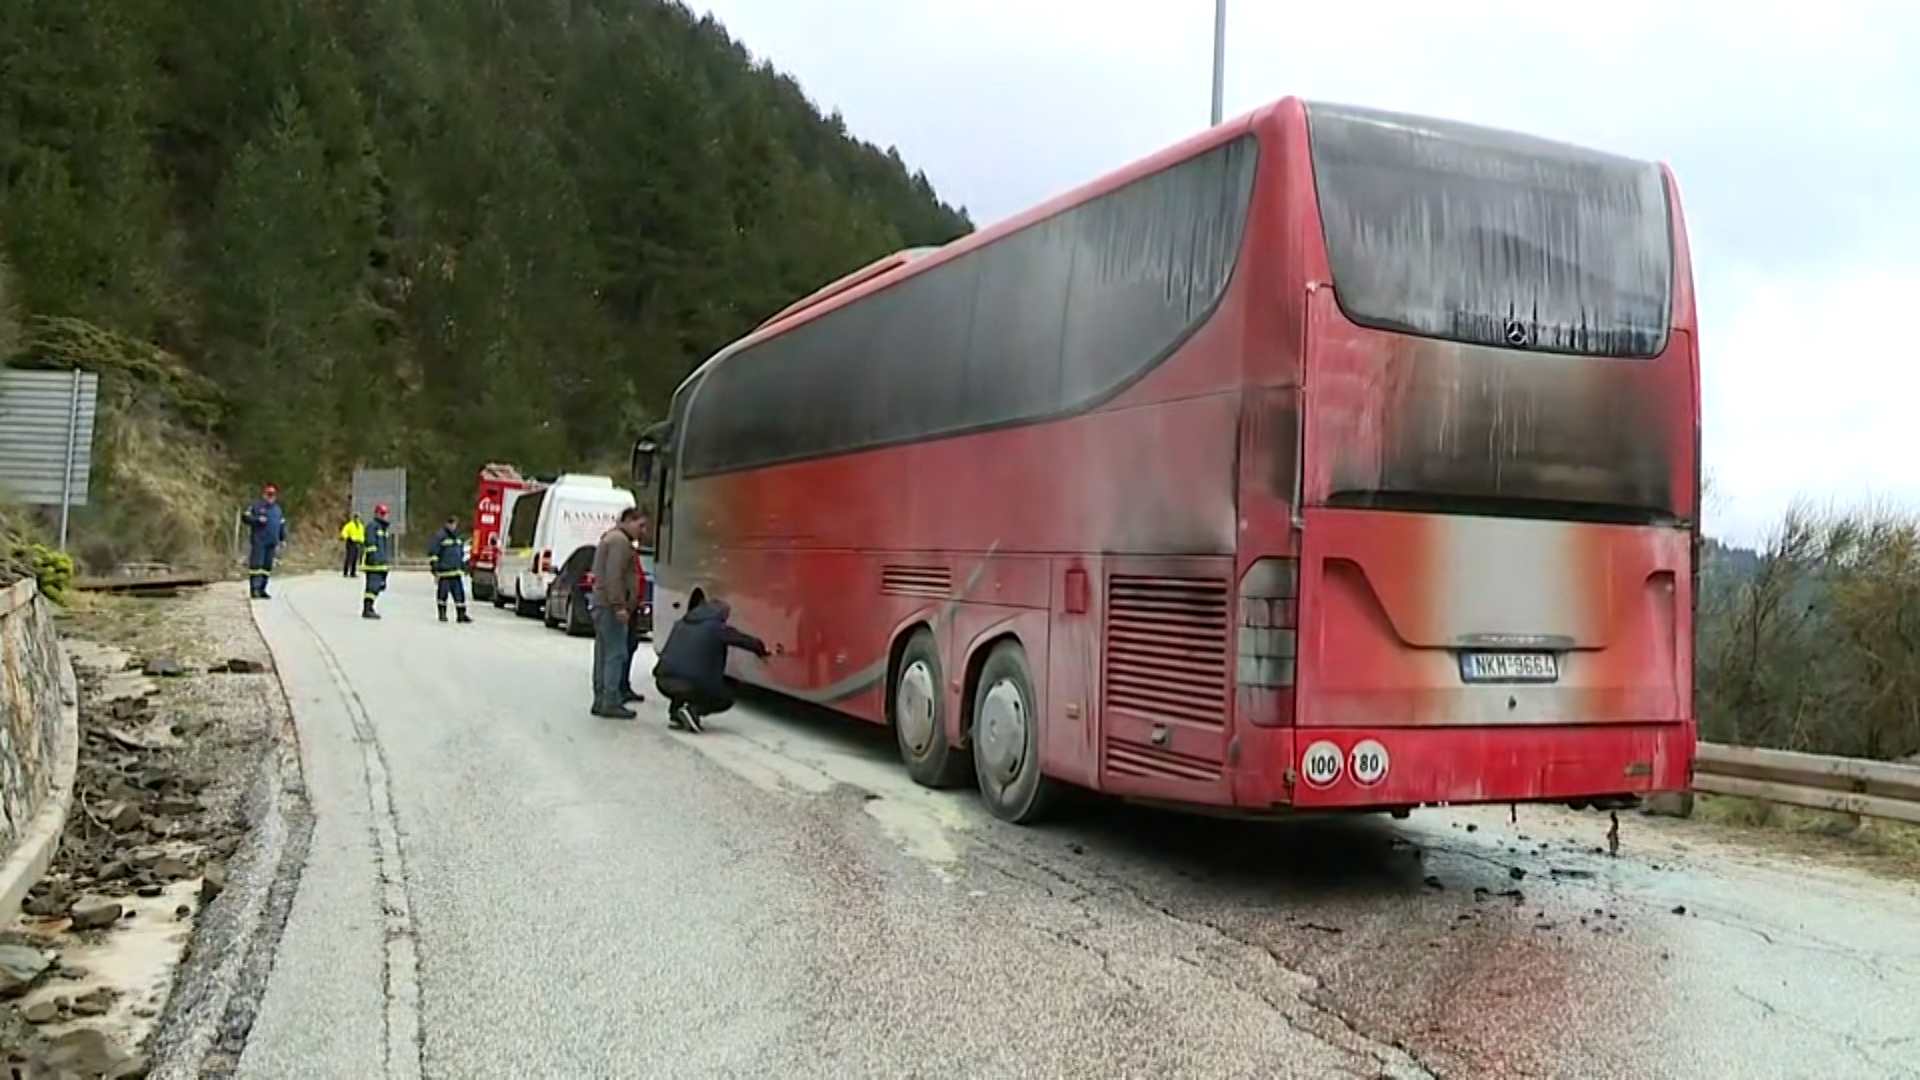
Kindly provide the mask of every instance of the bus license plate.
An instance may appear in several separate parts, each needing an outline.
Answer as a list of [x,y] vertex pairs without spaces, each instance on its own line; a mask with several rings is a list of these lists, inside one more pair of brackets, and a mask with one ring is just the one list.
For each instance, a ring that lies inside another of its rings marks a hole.
[[1459,655],[1462,680],[1469,683],[1549,683],[1557,681],[1559,675],[1557,657],[1554,653],[1530,652],[1464,652]]

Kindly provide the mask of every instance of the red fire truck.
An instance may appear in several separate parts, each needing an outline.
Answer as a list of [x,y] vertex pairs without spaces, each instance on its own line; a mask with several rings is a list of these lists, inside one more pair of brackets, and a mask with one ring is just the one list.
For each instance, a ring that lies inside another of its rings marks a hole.
[[502,546],[506,504],[510,494],[539,486],[537,481],[524,476],[511,464],[489,463],[481,467],[472,537],[472,554],[470,560],[471,585],[475,602],[491,601],[497,589],[496,575]]
[[1390,810],[1442,803],[1549,801],[1610,806],[1689,785],[1695,745],[1692,634],[1699,514],[1699,400],[1694,288],[1677,188],[1667,167],[1504,131],[1289,97],[1007,221],[785,313],[706,362],[677,389],[665,427],[635,445],[635,484],[657,503],[659,618],[670,621],[707,596],[725,596],[741,624],[777,645],[770,659],[734,658],[739,679],[892,726],[910,774],[929,786],[976,782],[995,815],[1034,821],[1063,783],[1148,801],[1243,810]]

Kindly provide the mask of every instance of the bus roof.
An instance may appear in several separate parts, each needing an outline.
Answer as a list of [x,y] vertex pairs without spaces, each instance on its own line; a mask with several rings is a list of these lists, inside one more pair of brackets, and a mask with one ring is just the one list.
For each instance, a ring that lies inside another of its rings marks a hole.
[[[807,322],[1092,199],[1241,136],[1271,112],[1299,99],[1289,97],[1262,107],[1162,149],[1020,213],[934,249],[906,249],[875,261],[779,312],[699,365],[681,384],[687,386],[725,358],[772,335],[787,332]],[[867,271],[911,252],[922,252],[895,265],[868,275]]]

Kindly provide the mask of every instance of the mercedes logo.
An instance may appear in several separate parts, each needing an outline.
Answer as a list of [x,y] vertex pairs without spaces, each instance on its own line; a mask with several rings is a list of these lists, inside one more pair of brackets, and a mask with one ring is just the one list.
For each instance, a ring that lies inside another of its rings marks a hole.
[[1522,347],[1528,343],[1529,335],[1527,327],[1518,320],[1510,319],[1506,321],[1504,336],[1508,344],[1515,347]]

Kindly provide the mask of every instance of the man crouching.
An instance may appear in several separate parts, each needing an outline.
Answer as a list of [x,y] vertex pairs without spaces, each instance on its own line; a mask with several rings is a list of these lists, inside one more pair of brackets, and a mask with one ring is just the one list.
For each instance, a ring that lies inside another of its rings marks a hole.
[[735,699],[724,678],[728,648],[738,648],[765,659],[769,648],[759,639],[729,626],[730,606],[721,600],[709,600],[693,608],[672,627],[653,670],[656,688],[669,701],[669,721],[673,729],[702,732],[704,718],[730,709]]

